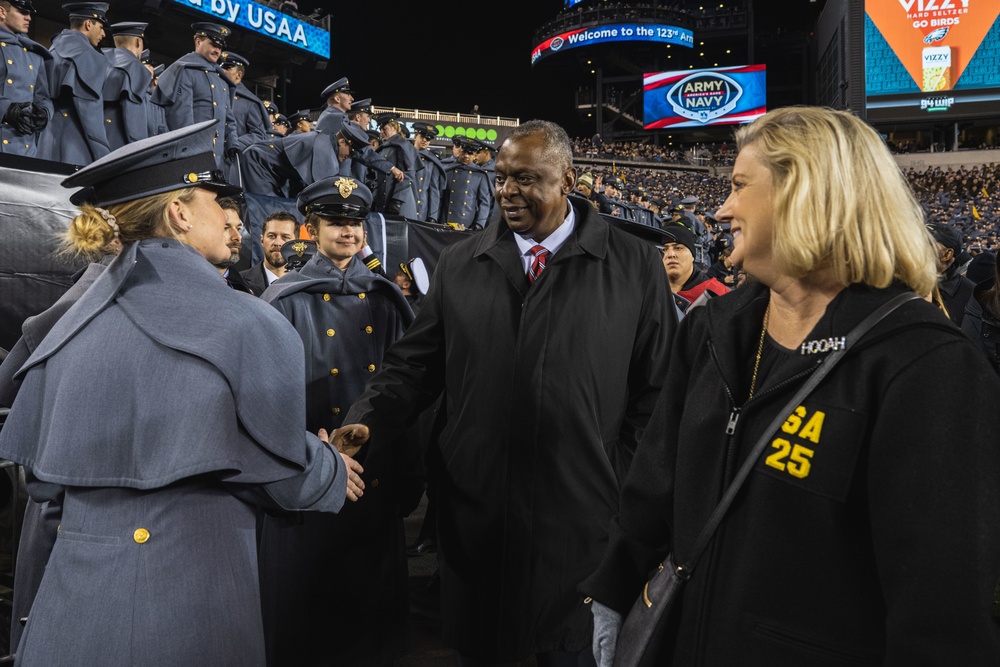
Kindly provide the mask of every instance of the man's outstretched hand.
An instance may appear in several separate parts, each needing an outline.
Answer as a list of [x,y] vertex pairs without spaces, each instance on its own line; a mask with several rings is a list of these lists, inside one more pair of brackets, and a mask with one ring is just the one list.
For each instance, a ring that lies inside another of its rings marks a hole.
[[370,434],[369,428],[363,424],[349,424],[334,430],[329,442],[339,451],[347,456],[354,457],[362,447],[369,440]]
[[331,438],[325,429],[320,429],[317,434],[320,439],[334,445],[340,453],[348,472],[347,489],[346,495],[349,500],[356,501],[363,495],[365,486],[364,482],[361,476],[364,470],[360,463],[352,458],[369,438],[369,429],[363,425],[351,425],[335,429]]

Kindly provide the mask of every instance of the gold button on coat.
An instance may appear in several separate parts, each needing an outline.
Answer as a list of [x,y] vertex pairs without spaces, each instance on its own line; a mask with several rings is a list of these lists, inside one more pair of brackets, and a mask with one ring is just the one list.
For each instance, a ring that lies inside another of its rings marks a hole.
[[364,299],[366,298],[366,294],[363,292],[358,294],[358,298],[360,299]]
[[335,335],[335,331],[332,329],[328,329],[326,332],[326,333],[328,337],[332,337]]
[[334,415],[339,415],[341,411],[342,410],[338,407],[335,407],[331,409],[331,413]]
[[325,293],[323,296],[324,301],[329,301],[331,300],[331,296],[329,293]]
[[373,328],[370,326],[366,326],[365,331],[367,334],[371,334],[373,332]]
[[374,372],[376,367],[375,366],[374,364],[369,364],[368,367],[367,367],[370,372]]
[[337,368],[332,368],[330,371],[330,375],[333,376],[335,376],[339,374],[339,369]]
[[136,543],[141,544],[145,543],[150,537],[150,533],[144,528],[139,528],[134,531],[133,538]]

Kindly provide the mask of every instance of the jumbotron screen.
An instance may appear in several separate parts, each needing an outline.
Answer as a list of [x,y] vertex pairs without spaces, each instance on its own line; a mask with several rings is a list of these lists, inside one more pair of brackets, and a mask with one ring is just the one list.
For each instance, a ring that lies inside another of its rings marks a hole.
[[698,127],[710,125],[749,123],[766,112],[766,65],[747,65],[743,66],[651,73],[644,74],[644,125],[646,130]]
[[558,52],[585,46],[592,46],[614,42],[651,42],[683,46],[693,48],[694,35],[691,30],[670,25],[645,23],[614,23],[570,30],[551,37],[539,44],[532,50],[531,62],[534,66],[538,61]]
[[997,0],[865,0],[866,109],[868,121],[939,120],[995,115],[1000,102],[1000,4]]

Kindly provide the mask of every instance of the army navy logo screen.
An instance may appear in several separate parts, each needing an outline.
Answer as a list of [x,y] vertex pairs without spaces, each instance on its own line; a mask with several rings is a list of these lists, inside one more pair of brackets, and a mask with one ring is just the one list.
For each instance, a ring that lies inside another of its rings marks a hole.
[[689,71],[648,73],[644,75],[644,129],[654,129],[725,124],[747,123],[766,113],[766,70],[764,65],[743,66]]
[[721,73],[709,72],[701,72],[682,79],[671,88],[667,94],[667,100],[677,115],[706,124],[731,112],[743,94],[743,89],[735,80]]

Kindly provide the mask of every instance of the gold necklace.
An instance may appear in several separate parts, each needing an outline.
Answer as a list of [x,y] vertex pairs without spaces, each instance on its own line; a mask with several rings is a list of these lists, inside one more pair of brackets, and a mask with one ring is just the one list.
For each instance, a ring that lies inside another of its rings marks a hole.
[[757,377],[766,335],[769,320],[770,302],[769,302],[764,314],[762,327],[753,371],[750,389],[748,401],[752,399],[754,394]]

